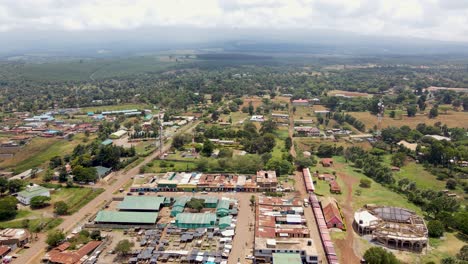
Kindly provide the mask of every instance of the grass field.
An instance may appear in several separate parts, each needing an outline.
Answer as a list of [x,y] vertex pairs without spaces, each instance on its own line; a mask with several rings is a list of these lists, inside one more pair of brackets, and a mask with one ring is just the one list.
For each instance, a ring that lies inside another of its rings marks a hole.
[[[442,122],[440,123],[445,124],[449,127],[462,127],[468,130],[468,112],[460,112],[450,111],[446,114],[440,113],[439,110],[439,114],[436,118],[430,119],[425,115],[418,115],[414,117],[408,117],[403,114],[401,119],[394,119],[389,117],[388,115],[383,117],[382,124],[382,128],[393,126],[400,127],[404,125],[414,128],[420,123],[424,123],[428,125],[432,125],[437,122]],[[349,112],[349,114],[355,117],[365,124],[366,128],[373,128],[377,123],[377,116],[372,115],[368,112]]]
[[51,202],[54,203],[58,201],[62,201],[66,202],[69,208],[69,213],[73,213],[77,211],[82,207],[88,203],[105,190],[98,188],[81,188],[75,187],[77,188],[62,188],[58,190],[51,195]]
[[[145,173],[158,173],[171,171],[175,172],[179,172],[192,171],[196,168],[194,163],[189,161],[172,161],[154,160],[151,164],[150,166],[145,166]],[[165,167],[161,167],[161,162],[164,162],[168,165]]]
[[151,109],[153,108],[149,105],[145,104],[119,104],[115,105],[95,106],[81,108],[81,112],[83,113],[92,112],[96,112],[121,110],[136,109],[140,110],[147,109]]
[[[76,134],[72,141],[70,141],[63,139],[37,137],[33,139],[11,159],[7,159],[0,162],[0,168],[5,169],[13,169],[14,173],[19,173],[31,168],[40,166],[55,156],[62,156],[70,153],[73,151],[74,147],[83,142],[81,141],[85,138],[84,134]],[[91,136],[89,140],[93,140]]]
[[232,112],[228,115],[222,114],[224,115],[221,115],[219,120],[223,122],[227,122],[229,121],[229,117],[231,117],[232,121],[232,125],[235,126],[240,125],[239,122],[242,121],[247,120],[249,119],[249,115],[248,113],[244,113],[240,111],[236,111],[238,112]]
[[[28,229],[32,231],[39,229],[39,225],[41,230],[45,231],[50,230],[61,224],[64,220],[60,218],[45,218],[41,217],[41,218],[30,219],[29,222]],[[15,221],[1,222],[0,223],[0,229],[11,228],[24,228],[23,221],[24,220],[13,220]]]

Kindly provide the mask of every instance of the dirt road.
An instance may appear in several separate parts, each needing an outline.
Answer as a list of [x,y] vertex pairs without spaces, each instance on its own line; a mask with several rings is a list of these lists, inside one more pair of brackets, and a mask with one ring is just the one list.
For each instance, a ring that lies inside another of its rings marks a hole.
[[[140,164],[126,172],[120,171],[111,173],[111,177],[117,180],[109,182],[111,183],[105,187],[105,191],[83,207],[77,212],[72,215],[62,217],[65,220],[56,228],[68,232],[77,226],[87,221],[87,218],[91,216],[99,210],[106,201],[110,201],[114,195],[114,192],[118,191],[133,176],[139,173],[140,168],[160,155],[159,151],[156,151],[147,157]],[[24,264],[33,264],[40,263],[42,257],[45,251],[47,245],[45,235],[40,235],[38,240],[31,244],[30,248],[25,250],[21,255],[13,261],[13,263]],[[179,133],[186,132],[191,132],[199,122],[196,122],[181,130]],[[163,152],[167,151],[170,147],[170,143],[166,143],[163,148]]]
[[344,182],[347,189],[345,203],[340,206],[344,215],[347,226],[346,236],[345,239],[340,240],[336,240],[336,245],[340,252],[340,259],[341,263],[359,263],[361,259],[356,253],[357,249],[354,247],[358,246],[354,243],[354,236],[355,234],[352,226],[354,213],[353,206],[352,207],[353,199],[353,190],[352,186],[358,181],[356,179],[350,176],[345,173],[338,172],[337,176]]

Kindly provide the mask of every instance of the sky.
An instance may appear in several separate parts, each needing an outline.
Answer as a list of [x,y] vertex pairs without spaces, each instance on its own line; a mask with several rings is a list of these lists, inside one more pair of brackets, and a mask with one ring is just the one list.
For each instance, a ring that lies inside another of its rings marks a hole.
[[312,29],[340,31],[372,36],[390,36],[423,38],[437,40],[468,42],[468,0],[185,0],[41,0],[0,0],[0,32],[4,35],[25,30],[38,32],[51,31],[89,32],[107,30],[124,30],[148,27],[179,27],[205,29],[262,29],[289,30]]

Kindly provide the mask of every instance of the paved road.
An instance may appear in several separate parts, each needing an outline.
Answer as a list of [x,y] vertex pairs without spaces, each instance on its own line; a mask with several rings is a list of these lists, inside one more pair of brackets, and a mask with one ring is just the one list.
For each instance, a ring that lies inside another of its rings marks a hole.
[[[64,221],[56,228],[68,232],[75,228],[80,223],[84,223],[87,219],[89,217],[98,211],[102,206],[105,201],[110,201],[114,195],[113,193],[117,191],[131,179],[131,177],[139,173],[140,168],[160,155],[159,151],[156,151],[147,157],[140,164],[126,172],[120,171],[114,172],[109,176],[117,180],[109,182],[111,183],[105,187],[105,191],[83,207],[77,212],[72,215],[63,217]],[[46,235],[39,235],[38,240],[33,243],[30,248],[25,250],[18,258],[13,261],[13,263],[24,264],[33,264],[40,263],[42,257],[45,252],[46,246]],[[186,132],[190,133],[196,126],[200,122],[195,122],[182,129],[179,133]],[[170,143],[166,143],[163,148],[163,152],[167,151],[170,147]]]

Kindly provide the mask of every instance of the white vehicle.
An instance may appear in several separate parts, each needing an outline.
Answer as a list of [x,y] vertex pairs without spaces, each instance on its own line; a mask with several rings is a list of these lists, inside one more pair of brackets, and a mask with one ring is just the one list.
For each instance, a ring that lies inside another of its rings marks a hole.
[[204,191],[200,193],[204,195],[208,194],[208,192]]

